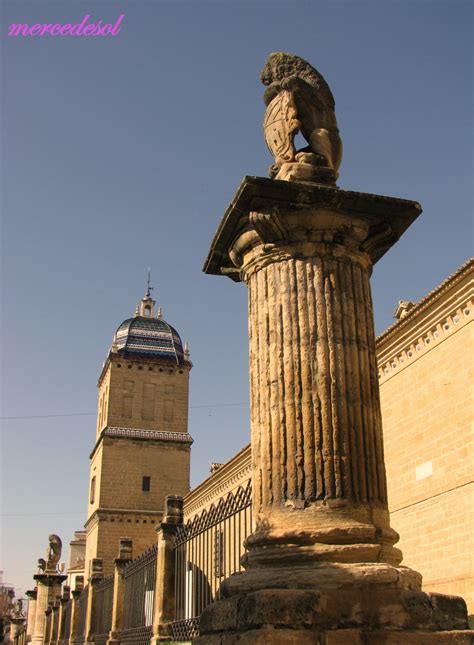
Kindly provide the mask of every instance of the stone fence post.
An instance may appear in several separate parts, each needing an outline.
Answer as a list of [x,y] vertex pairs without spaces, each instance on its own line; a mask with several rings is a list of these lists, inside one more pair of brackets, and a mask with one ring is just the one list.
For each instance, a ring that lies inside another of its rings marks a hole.
[[124,570],[127,564],[132,560],[133,546],[132,539],[128,538],[120,538],[119,545],[119,552],[118,556],[115,560],[113,597],[112,618],[111,628],[107,645],[118,645],[119,641],[122,619],[124,602],[125,586],[123,575]]
[[37,591],[35,613],[34,628],[32,635],[31,642],[35,645],[43,645],[45,638],[46,618],[47,616],[46,611],[50,602],[53,603],[57,596],[61,596],[61,588],[62,582],[68,577],[58,573],[44,572],[33,576],[37,584]]
[[43,628],[43,641],[44,645],[49,645],[50,641],[51,630],[52,616],[52,603],[50,602],[44,613],[45,617]]
[[50,645],[55,645],[57,641],[59,630],[60,602],[60,598],[56,598],[52,607],[51,621],[50,640]]
[[103,561],[99,558],[93,558],[90,563],[89,591],[88,598],[85,632],[85,643],[93,643],[93,638],[96,627],[96,593],[97,585],[103,578]]
[[165,641],[169,641],[172,635],[171,630],[171,624],[174,620],[175,598],[174,588],[175,574],[175,539],[177,527],[183,524],[183,498],[178,496],[167,496],[165,503],[165,515],[162,523],[157,528],[157,563],[155,593],[152,645]]
[[26,595],[29,599],[28,603],[27,624],[27,628],[26,639],[28,643],[31,640],[34,632],[35,618],[36,613],[37,591],[36,586],[35,589],[26,591]]
[[75,579],[75,587],[72,594],[71,621],[69,639],[69,645],[73,645],[75,640],[77,636],[77,632],[79,619],[79,613],[78,600],[84,588],[84,576],[77,576]]
[[10,618],[11,627],[10,628],[10,638],[12,644],[15,640],[18,636],[25,622],[25,618],[20,616],[18,617],[14,617]]
[[62,597],[60,599],[60,603],[58,624],[58,628],[56,641],[58,642],[67,636],[64,633],[64,629],[65,611],[67,604],[70,600],[70,586],[64,586],[63,591]]

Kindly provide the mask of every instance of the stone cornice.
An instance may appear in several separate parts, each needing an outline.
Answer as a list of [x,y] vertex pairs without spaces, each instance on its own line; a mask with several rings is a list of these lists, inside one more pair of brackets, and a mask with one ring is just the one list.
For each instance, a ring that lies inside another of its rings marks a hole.
[[461,281],[465,276],[470,274],[474,268],[474,257],[469,259],[457,269],[454,273],[449,276],[417,303],[402,319],[395,322],[380,334],[376,339],[377,347],[385,342],[388,337],[399,332],[399,330],[408,325],[412,318],[416,317],[423,311],[432,304],[432,302],[440,297]]
[[473,319],[474,302],[473,277],[474,261],[470,260],[422,300],[402,319],[377,338],[377,356],[380,383],[384,382],[426,353],[467,324]]
[[189,519],[208,505],[213,500],[228,492],[234,488],[239,484],[248,481],[251,476],[251,447],[250,444],[242,449],[227,462],[184,497],[184,510],[185,520]]
[[164,512],[163,510],[132,509],[115,508],[98,508],[89,516],[84,525],[85,529],[87,530],[94,524],[101,520],[105,520],[113,516],[127,515],[136,516],[146,516],[154,519],[158,519],[162,517]]
[[[204,273],[226,275],[237,282],[243,279],[232,255],[232,246],[238,237],[242,236],[241,245],[246,241],[251,245],[253,233],[263,237],[263,244],[270,240],[281,242],[287,233],[288,213],[318,212],[315,222],[324,211],[343,215],[346,219],[353,220],[354,230],[363,222],[367,232],[358,249],[369,254],[372,263],[377,262],[399,238],[421,212],[421,206],[417,202],[391,197],[345,190],[313,183],[284,181],[246,175],[242,181],[217,230],[203,268]],[[279,217],[279,210],[286,215]]]
[[188,433],[159,431],[135,428],[112,427],[108,426],[102,430],[90,455],[90,459],[92,459],[97,449],[102,441],[105,437],[117,438],[174,443],[191,445],[194,440]]
[[121,361],[125,361],[139,365],[159,365],[161,364],[167,367],[171,365],[180,369],[187,369],[189,372],[193,366],[192,362],[189,360],[184,361],[182,364],[178,365],[165,360],[161,357],[143,356],[138,354],[136,355],[125,355],[110,351],[103,364],[97,383],[97,387],[100,387],[103,379],[110,365],[114,362]]

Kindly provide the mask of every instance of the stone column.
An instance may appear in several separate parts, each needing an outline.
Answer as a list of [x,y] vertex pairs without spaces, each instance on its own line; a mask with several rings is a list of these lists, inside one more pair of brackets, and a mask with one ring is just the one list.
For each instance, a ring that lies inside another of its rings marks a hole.
[[51,629],[50,644],[55,645],[57,641],[58,637],[59,629],[60,607],[60,598],[56,598],[56,599],[52,607],[51,622]]
[[36,610],[33,636],[31,640],[35,645],[42,645],[44,641],[44,636],[46,615],[45,613],[49,605],[56,597],[61,595],[61,585],[67,576],[61,574],[44,572],[46,573],[36,574],[34,578],[37,584]]
[[90,562],[89,591],[88,596],[88,602],[86,618],[85,635],[85,643],[93,643],[93,638],[96,627],[96,593],[97,585],[103,578],[103,562],[101,558],[93,558]]
[[67,605],[70,601],[71,596],[70,593],[70,587],[66,585],[63,588],[63,593],[60,599],[60,604],[58,626],[58,632],[57,641],[68,639],[69,635],[64,634],[65,624],[64,626],[65,616],[65,610]]
[[44,645],[49,645],[50,641],[51,634],[52,620],[52,603],[50,602],[45,612],[45,618],[43,635],[43,639]]
[[25,622],[25,618],[20,616],[15,617],[11,617],[10,620],[11,627],[10,628],[10,638],[12,644],[15,640],[17,638],[23,627]]
[[37,586],[35,589],[26,591],[26,595],[28,598],[27,629],[27,641],[31,640],[34,632],[35,618],[36,613],[37,591]]
[[69,644],[73,645],[78,635],[79,614],[79,610],[78,601],[80,596],[83,591],[84,587],[84,576],[76,576],[75,581],[75,587],[72,593],[71,621],[70,629]]
[[157,527],[157,539],[158,543],[154,609],[153,634],[151,645],[161,642],[169,642],[172,636],[171,625],[174,619],[175,601],[175,552],[174,545],[177,527],[183,524],[183,498],[178,496],[167,496],[165,503],[165,515],[161,525]]
[[[215,236],[204,270],[247,283],[249,298],[250,381],[253,500],[256,528],[247,541],[246,573],[232,576],[223,583],[223,594],[231,598],[208,607],[201,618],[201,633],[223,632],[222,642],[232,642],[236,632],[247,632],[245,643],[258,642],[313,642],[328,631],[349,626],[395,628],[440,627],[442,620],[421,590],[421,575],[400,565],[402,554],[394,545],[399,538],[389,522],[370,280],[372,267],[422,211],[416,202],[348,191],[312,183],[278,181],[248,176],[242,183]],[[453,603],[451,627],[466,627],[462,604]],[[268,625],[269,634],[262,628],[255,631],[255,625]]]
[[111,629],[107,645],[118,645],[120,642],[120,633],[122,622],[125,592],[125,582],[123,577],[123,573],[126,566],[132,559],[133,549],[132,539],[128,538],[120,538],[119,545],[119,554],[117,559],[115,559],[113,601]]

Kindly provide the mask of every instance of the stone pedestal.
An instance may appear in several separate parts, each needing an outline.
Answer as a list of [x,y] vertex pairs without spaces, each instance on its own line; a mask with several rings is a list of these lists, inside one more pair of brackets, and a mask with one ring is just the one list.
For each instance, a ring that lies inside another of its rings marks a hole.
[[37,585],[36,608],[34,630],[31,642],[35,645],[42,645],[44,641],[45,635],[46,611],[50,603],[52,604],[61,594],[61,585],[68,576],[53,572],[50,573],[46,571],[45,573],[33,575]]
[[97,586],[103,579],[103,560],[100,558],[93,558],[90,560],[89,585],[88,599],[85,626],[85,643],[93,644],[97,621]]
[[79,621],[79,606],[78,602],[80,597],[84,590],[84,576],[76,576],[75,583],[75,587],[72,594],[71,618],[69,644],[73,645],[78,637]]
[[65,613],[67,606],[71,599],[70,587],[66,585],[63,588],[63,592],[60,601],[58,635],[58,641],[63,640],[69,640],[70,634],[65,634]]
[[50,641],[51,645],[56,644],[58,637],[59,631],[60,609],[60,600],[61,599],[57,598],[54,603],[53,608],[52,606],[51,624]]
[[25,621],[24,617],[19,616],[17,617],[11,617],[10,620],[11,627],[10,628],[10,640],[13,644],[16,638],[17,639],[20,633],[23,628]]
[[174,619],[175,607],[175,575],[176,553],[174,546],[177,529],[183,522],[183,498],[178,496],[167,496],[165,503],[165,513],[163,521],[157,528],[157,563],[154,610],[152,645],[156,645],[161,642],[170,642],[172,635],[171,623]]
[[27,628],[27,634],[26,638],[29,642],[33,636],[34,630],[36,611],[37,588],[26,591],[26,595],[28,598]]
[[107,643],[107,645],[119,645],[125,594],[125,582],[123,575],[125,568],[132,560],[133,546],[132,538],[120,538],[119,543],[119,551],[118,558],[115,559],[113,600],[112,613],[111,629]]
[[221,642],[262,643],[338,642],[328,635],[341,629],[391,630],[450,630],[467,628],[466,608],[462,599],[423,594],[420,574],[400,565],[402,554],[395,546],[398,536],[389,523],[370,281],[372,267],[422,211],[419,204],[405,200],[346,191],[323,185],[246,177],[242,183],[217,232],[204,268],[207,273],[226,275],[247,284],[249,297],[250,383],[253,475],[253,507],[257,527],[247,541],[246,571],[224,581],[222,591],[226,599],[207,607],[201,619],[201,643]]

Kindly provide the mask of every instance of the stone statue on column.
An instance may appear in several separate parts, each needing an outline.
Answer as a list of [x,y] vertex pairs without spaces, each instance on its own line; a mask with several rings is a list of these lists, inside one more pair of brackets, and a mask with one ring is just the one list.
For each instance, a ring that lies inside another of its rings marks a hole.
[[[335,112],[335,102],[329,87],[321,74],[306,61],[300,57],[281,52],[269,55],[261,75],[261,80],[267,87],[263,98],[267,107],[264,120],[264,133],[267,146],[276,159],[270,170],[270,176],[279,179],[310,181],[320,181],[333,184],[337,178],[342,156],[342,144],[339,134]],[[298,152],[294,145],[294,138],[299,130],[309,144]]]
[[67,576],[62,574],[58,569],[58,564],[61,556],[62,546],[62,542],[59,536],[55,534],[50,534],[48,538],[48,547],[46,551],[46,558],[40,558],[38,561],[38,571],[34,577],[37,585],[36,590],[35,611],[34,620],[32,615],[31,617],[34,626],[31,635],[31,642],[35,645],[42,645],[44,638],[44,630],[46,622],[45,618],[48,607],[54,603],[57,598],[61,596],[61,586]]
[[[420,574],[401,564],[403,553],[395,546],[399,535],[391,528],[388,506],[370,278],[373,267],[421,214],[421,206],[415,201],[338,189],[335,185],[342,152],[332,94],[322,76],[303,59],[283,53],[271,54],[261,74],[266,90],[265,139],[275,159],[270,178],[244,177],[218,228],[203,271],[246,283],[249,295],[250,380],[253,511],[257,526],[246,542],[245,571],[228,577],[221,585],[222,600],[207,607],[200,618],[200,645],[226,644],[392,644],[471,643],[465,602],[460,598],[422,592]],[[309,143],[308,148],[296,152],[292,141],[298,128]]]

